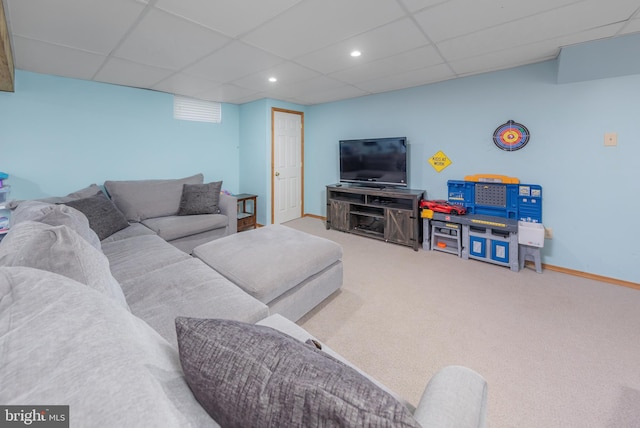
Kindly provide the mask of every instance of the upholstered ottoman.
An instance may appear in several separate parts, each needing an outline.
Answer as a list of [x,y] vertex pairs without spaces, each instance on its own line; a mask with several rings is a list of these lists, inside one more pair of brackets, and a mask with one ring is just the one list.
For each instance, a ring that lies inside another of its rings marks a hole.
[[341,287],[343,278],[342,255],[342,247],[334,242],[280,225],[269,226],[231,235],[196,247],[192,254],[200,259],[248,293],[268,306],[271,314],[277,313],[293,321],[297,320]]

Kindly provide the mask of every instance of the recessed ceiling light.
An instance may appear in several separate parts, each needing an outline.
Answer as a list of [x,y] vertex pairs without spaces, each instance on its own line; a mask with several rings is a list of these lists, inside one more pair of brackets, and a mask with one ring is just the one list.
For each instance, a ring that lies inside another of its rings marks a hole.
[[277,82],[278,79],[275,77],[269,77],[268,81],[269,79],[269,83],[270,82],[274,83]]
[[350,55],[353,57],[357,57],[361,56],[362,52],[358,50],[355,50],[350,53]]

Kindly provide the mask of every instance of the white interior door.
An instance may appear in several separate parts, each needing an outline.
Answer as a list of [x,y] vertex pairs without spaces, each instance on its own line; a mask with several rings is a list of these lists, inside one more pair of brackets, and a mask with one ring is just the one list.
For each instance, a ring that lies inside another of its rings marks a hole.
[[273,161],[272,181],[273,205],[273,223],[278,224],[302,217],[302,114],[274,110],[273,119]]

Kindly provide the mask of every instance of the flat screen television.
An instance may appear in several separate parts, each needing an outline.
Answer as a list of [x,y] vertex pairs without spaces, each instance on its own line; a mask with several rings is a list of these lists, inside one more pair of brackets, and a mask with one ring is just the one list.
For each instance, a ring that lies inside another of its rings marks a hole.
[[340,181],[364,185],[384,187],[390,186],[397,187],[407,187],[407,163],[408,157],[406,137],[394,137],[392,138],[381,138],[346,140],[339,140],[340,166]]

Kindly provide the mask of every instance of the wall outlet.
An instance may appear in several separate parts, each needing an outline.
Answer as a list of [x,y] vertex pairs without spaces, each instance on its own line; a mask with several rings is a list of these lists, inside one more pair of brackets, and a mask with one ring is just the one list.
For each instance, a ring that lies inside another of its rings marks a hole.
[[606,133],[604,137],[604,145],[607,146],[617,146],[617,133]]
[[544,238],[547,239],[552,239],[553,237],[553,230],[554,229],[545,227],[544,232]]

